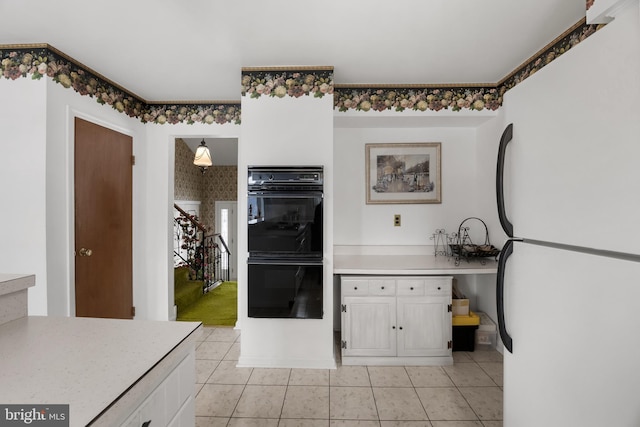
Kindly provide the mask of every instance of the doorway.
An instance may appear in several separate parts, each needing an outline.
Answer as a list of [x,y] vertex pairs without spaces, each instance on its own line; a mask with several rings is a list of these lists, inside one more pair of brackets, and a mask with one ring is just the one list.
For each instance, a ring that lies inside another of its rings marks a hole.
[[[215,219],[216,223],[215,228],[221,235],[227,245],[230,254],[228,258],[222,257],[223,262],[222,269],[228,270],[230,281],[237,281],[237,248],[236,244],[237,228],[237,201],[215,201]],[[226,272],[224,270],[223,277]]]
[[[179,320],[198,320],[207,325],[234,325],[237,319],[237,290],[235,281],[237,276],[236,229],[237,185],[238,139],[234,137],[202,136],[177,136],[174,140],[173,167],[173,201],[180,205],[180,200],[200,201],[199,221],[207,230],[206,235],[220,234],[229,250],[230,258],[228,263],[223,255],[219,258],[215,268],[214,279],[208,293],[204,294],[200,291],[199,296],[189,300],[182,299],[182,292],[188,291],[180,271],[176,270],[174,285],[174,300],[177,309],[175,317]],[[204,142],[210,150],[213,163],[204,173],[193,164],[196,149]],[[221,244],[216,236],[212,243]],[[220,316],[225,313],[230,315],[221,320]]]
[[93,317],[130,319],[134,317],[132,282],[132,190],[133,144],[132,137],[75,117],[74,165],[75,245],[75,314],[79,317]]

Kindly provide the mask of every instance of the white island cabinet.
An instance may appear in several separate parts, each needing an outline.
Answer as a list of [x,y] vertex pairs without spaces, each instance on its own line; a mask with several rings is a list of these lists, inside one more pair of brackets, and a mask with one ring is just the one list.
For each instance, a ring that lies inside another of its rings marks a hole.
[[341,285],[342,339],[342,365],[441,365],[452,364],[451,343],[451,312],[452,276],[343,276]]
[[0,345],[0,404],[32,405],[69,404],[69,426],[150,426],[193,427],[195,423],[194,397],[195,381],[195,348],[201,329],[201,322],[179,322],[36,316],[26,316],[27,288],[35,283],[33,276],[0,274]]

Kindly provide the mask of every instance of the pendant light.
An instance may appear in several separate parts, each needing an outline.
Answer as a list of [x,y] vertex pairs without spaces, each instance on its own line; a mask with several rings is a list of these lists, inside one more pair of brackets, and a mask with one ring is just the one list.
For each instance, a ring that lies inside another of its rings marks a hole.
[[203,174],[205,173],[208,167],[212,166],[212,160],[209,148],[206,145],[204,138],[200,144],[197,148],[194,159],[194,165],[199,166]]

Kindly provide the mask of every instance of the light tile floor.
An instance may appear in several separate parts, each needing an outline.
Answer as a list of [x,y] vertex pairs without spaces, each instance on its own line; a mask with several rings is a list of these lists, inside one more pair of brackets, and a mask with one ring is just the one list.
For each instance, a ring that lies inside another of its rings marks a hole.
[[502,427],[502,355],[496,351],[454,352],[454,365],[442,367],[420,367],[338,366],[336,370],[236,368],[240,346],[240,331],[223,327],[219,328],[205,327],[196,350],[196,426],[263,427],[393,427],[397,426],[418,427]]

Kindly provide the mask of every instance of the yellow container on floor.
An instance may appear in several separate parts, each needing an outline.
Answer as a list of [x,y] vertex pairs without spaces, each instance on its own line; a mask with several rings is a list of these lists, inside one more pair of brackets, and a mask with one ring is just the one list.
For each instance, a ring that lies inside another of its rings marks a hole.
[[480,324],[480,317],[476,314],[474,312],[470,311],[468,316],[452,316],[452,326],[476,326]]

